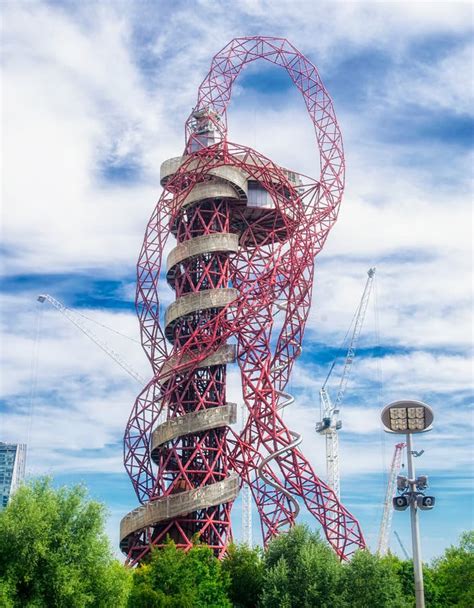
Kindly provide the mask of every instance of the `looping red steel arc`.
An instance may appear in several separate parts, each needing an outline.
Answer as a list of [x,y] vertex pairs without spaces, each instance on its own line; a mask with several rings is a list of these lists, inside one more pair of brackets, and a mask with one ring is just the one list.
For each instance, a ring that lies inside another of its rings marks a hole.
[[[250,485],[260,516],[264,542],[293,525],[302,503],[316,517],[337,554],[344,560],[365,543],[357,520],[339,503],[333,491],[317,477],[298,447],[301,438],[283,422],[281,410],[294,400],[285,390],[295,360],[301,352],[304,328],[310,308],[315,256],[322,248],[329,231],[336,219],[344,188],[344,162],[342,141],[331,101],[314,66],[286,40],[267,37],[236,38],[214,57],[209,74],[200,86],[197,105],[186,123],[186,148],[183,156],[163,162],[160,175],[164,190],[148,224],[138,264],[137,305],[143,345],[155,374],[136,400],[124,436],[124,461],[141,505],[121,521],[121,546],[131,564],[140,561],[152,546],[161,546],[169,535],[182,549],[189,549],[196,534],[222,557],[231,538],[231,506],[243,482]],[[227,110],[233,82],[245,64],[260,58],[284,67],[302,94],[315,129],[321,164],[318,180],[281,168],[256,150],[227,141]],[[236,420],[236,404],[226,402],[227,364],[238,361],[248,419],[240,435],[229,426]],[[176,297],[162,315],[158,291],[168,234],[174,234],[178,244],[169,251],[164,274]]]

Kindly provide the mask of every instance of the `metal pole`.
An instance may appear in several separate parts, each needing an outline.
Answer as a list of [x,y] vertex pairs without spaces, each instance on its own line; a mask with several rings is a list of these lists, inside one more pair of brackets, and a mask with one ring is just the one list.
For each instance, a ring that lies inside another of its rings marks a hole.
[[[412,538],[412,548],[414,571],[415,592],[416,602],[416,608],[425,608],[423,576],[421,556],[420,541],[418,514],[418,510],[414,494],[412,494],[412,499],[410,505],[411,526]],[[412,493],[416,490],[415,483],[415,470],[412,452],[413,448],[412,443],[412,436],[410,432],[406,436],[407,452],[408,474],[409,481]]]

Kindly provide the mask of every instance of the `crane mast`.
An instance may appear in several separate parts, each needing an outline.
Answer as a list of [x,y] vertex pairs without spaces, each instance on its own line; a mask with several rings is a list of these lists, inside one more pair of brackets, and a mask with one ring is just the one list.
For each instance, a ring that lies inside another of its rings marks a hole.
[[136,371],[115,351],[106,343],[102,340],[92,331],[88,328],[81,318],[55,298],[48,294],[43,294],[38,296],[37,300],[41,303],[48,302],[90,339],[110,357],[130,376],[142,385],[146,383],[143,377]]
[[403,544],[401,539],[399,535],[396,530],[394,530],[394,534],[397,539],[399,544],[406,559],[409,560],[410,558],[410,557],[404,545]]
[[[252,520],[252,495],[250,486],[244,482],[241,487],[242,513],[242,542],[249,547],[253,547]],[[247,421],[247,412],[245,403],[242,403],[241,407],[242,429],[244,429]]]
[[328,484],[332,488],[338,499],[340,498],[339,442],[338,433],[342,426],[342,422],[339,417],[341,404],[346,390],[351,369],[356,353],[356,349],[362,328],[368,304],[376,269],[372,267],[367,271],[368,276],[365,286],[356,314],[354,326],[346,356],[344,366],[339,385],[336,398],[333,402],[327,388],[327,384],[335,365],[334,361],[320,392],[320,402],[322,418],[316,425],[316,431],[326,437],[326,468]]
[[[393,511],[392,499],[395,492],[397,476],[400,469],[403,451],[406,446],[406,443],[397,443],[395,447],[389,474],[389,478],[384,502],[384,506],[380,530],[377,549],[377,553],[382,556],[387,553],[389,546],[389,541]],[[405,553],[405,550],[397,534],[397,537]]]
[[252,498],[250,486],[244,482],[241,489],[242,503],[242,540],[244,544],[251,548],[253,546],[252,529]]

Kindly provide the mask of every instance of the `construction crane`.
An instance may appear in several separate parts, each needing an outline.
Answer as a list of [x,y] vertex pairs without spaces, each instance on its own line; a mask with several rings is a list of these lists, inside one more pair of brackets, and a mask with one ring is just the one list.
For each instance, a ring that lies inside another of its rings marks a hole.
[[253,546],[252,523],[252,498],[250,486],[244,482],[241,489],[242,503],[242,542],[251,548]]
[[410,560],[410,557],[404,545],[403,544],[401,539],[396,530],[394,530],[394,534],[396,537],[398,541],[404,555],[407,560]]
[[37,297],[38,302],[43,303],[47,301],[91,340],[117,363],[127,374],[133,378],[143,386],[147,383],[142,376],[136,371],[115,351],[111,347],[98,337],[84,323],[79,315],[75,313],[49,294],[42,294]]
[[[387,489],[385,497],[377,549],[377,553],[382,556],[386,554],[388,550],[393,512],[392,500],[396,489],[397,476],[399,472],[404,448],[406,447],[406,443],[399,443],[395,445],[394,452],[390,468]],[[397,534],[397,537],[404,552],[406,552]]]
[[[241,502],[242,515],[242,542],[249,547],[253,547],[252,520],[252,499],[251,488],[247,483],[243,483],[241,489],[241,497],[242,503]],[[247,420],[247,411],[244,401],[241,406],[242,429],[244,428]]]
[[356,311],[354,327],[350,340],[336,398],[333,402],[327,389],[327,385],[335,366],[336,361],[334,361],[320,391],[321,421],[316,423],[316,431],[326,437],[326,465],[328,485],[332,488],[338,499],[340,498],[339,444],[338,439],[338,432],[342,426],[342,422],[339,417],[340,409],[346,389],[351,369],[356,353],[356,348],[363,324],[372,287],[376,269],[373,267],[368,270],[368,276],[359,305]]

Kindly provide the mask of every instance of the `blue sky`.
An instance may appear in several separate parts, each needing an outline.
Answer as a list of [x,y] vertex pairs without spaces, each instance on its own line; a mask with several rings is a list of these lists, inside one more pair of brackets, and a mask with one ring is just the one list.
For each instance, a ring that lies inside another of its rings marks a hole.
[[[375,548],[388,467],[395,440],[381,431],[378,411],[388,400],[409,397],[425,400],[435,408],[435,429],[415,442],[426,451],[416,465],[430,477],[438,507],[422,516],[423,552],[427,559],[436,555],[472,525],[472,229],[470,210],[472,199],[473,94],[472,10],[468,3],[416,2],[283,2],[276,0],[157,2],[8,2],[4,4],[3,77],[2,341],[1,414],[0,440],[29,442],[28,474],[53,474],[58,484],[82,481],[111,509],[108,530],[115,546],[120,517],[137,504],[122,465],[121,437],[139,386],[55,310],[36,304],[36,294],[46,291],[91,318],[132,338],[128,340],[93,323],[89,326],[146,377],[151,373],[137,340],[138,326],[133,309],[135,268],[147,220],[160,193],[159,170],[161,162],[182,152],[184,124],[213,55],[235,36],[260,34],[286,37],[316,65],[333,100],[344,139],[347,168],[347,186],[340,217],[317,261],[313,307],[305,335],[304,350],[289,386],[298,399],[285,420],[303,435],[303,450],[324,477],[324,444],[313,430],[319,407],[315,396],[351,320],[370,266],[377,265],[377,298],[372,300],[342,414],[341,455],[343,500],[360,520],[369,543]],[[315,138],[301,99],[284,72],[257,62],[242,73],[235,86],[229,116],[231,140],[254,147],[280,164],[317,177]],[[409,516],[396,513],[392,524],[409,548]],[[230,370],[229,397],[241,402],[237,371]],[[236,537],[240,534],[240,501],[234,507]],[[303,511],[300,519],[313,523]],[[392,537],[392,550],[400,552]]]

